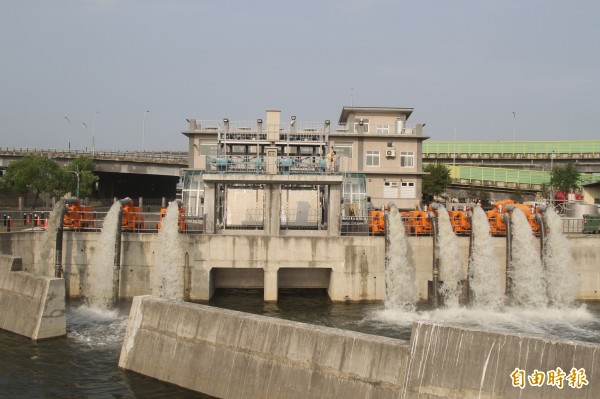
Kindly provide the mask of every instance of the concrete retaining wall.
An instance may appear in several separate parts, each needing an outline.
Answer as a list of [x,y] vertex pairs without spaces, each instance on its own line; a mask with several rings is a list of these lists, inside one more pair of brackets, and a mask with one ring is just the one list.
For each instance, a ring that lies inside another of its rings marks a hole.
[[[427,398],[432,397],[469,399],[482,398],[514,398],[527,399],[550,398],[581,398],[592,399],[600,396],[600,345],[576,343],[565,341],[558,341],[515,334],[500,333],[438,325],[423,322],[414,324],[411,339],[411,355],[406,381],[407,386],[415,393],[415,398]],[[573,368],[584,370],[588,384],[578,388],[569,386],[568,376]],[[562,389],[549,383],[547,372],[556,370],[559,366],[565,374]],[[523,388],[513,386],[511,375],[517,369],[524,370],[525,384]],[[542,386],[532,385],[528,378],[537,370],[545,374]]]
[[219,398],[266,398],[395,398],[402,387],[409,351],[407,342],[381,337],[288,321],[195,304],[163,300],[153,297],[136,297],[133,303],[119,363],[119,367]]
[[[201,305],[143,296],[134,298],[118,367],[220,398],[342,398],[347,399],[382,398],[424,399],[447,398],[451,399],[498,398],[596,398],[600,388],[600,346],[549,340],[512,334],[479,331],[420,322],[413,327],[411,342],[260,316]],[[551,385],[531,386],[528,381],[523,389],[513,386],[511,374],[516,368],[523,369],[526,378],[537,370],[545,373],[561,367],[567,376],[573,367],[585,370],[588,385],[582,385],[580,389],[570,387],[565,377],[563,389]]]
[[0,255],[0,329],[10,331],[30,338],[35,340],[66,335],[65,296],[64,280],[50,277],[37,276],[30,273],[21,271],[22,267],[21,259],[12,256]]

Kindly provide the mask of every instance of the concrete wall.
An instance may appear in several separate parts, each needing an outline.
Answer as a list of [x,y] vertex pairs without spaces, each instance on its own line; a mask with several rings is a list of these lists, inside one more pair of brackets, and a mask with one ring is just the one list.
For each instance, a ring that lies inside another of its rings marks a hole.
[[[600,345],[577,343],[569,341],[558,341],[516,334],[500,333],[426,323],[421,322],[413,325],[411,340],[411,356],[406,377],[406,385],[416,398],[459,398],[464,399],[487,398],[518,398],[522,399],[555,398],[597,398],[600,391]],[[566,378],[562,389],[548,384],[547,378],[541,387],[531,385],[527,380],[524,388],[515,387],[510,376],[516,368],[523,370],[527,378],[536,370],[545,373],[556,369],[561,368],[567,376],[573,368],[584,369],[589,385],[583,386],[579,389],[570,387]]]
[[[297,287],[315,287],[326,286],[332,300],[383,300],[385,296],[385,237],[342,237],[214,235],[179,235],[179,245],[182,253],[172,258],[182,275],[189,277],[189,298],[193,300],[208,300],[214,290],[215,277],[227,287],[236,281],[236,268],[242,280],[246,274],[254,277],[240,286],[265,287],[265,300],[277,300],[277,285],[291,287],[290,282],[305,280],[314,282],[308,285],[298,283]],[[149,294],[152,269],[155,253],[161,249],[156,234],[123,233],[120,291],[122,297],[130,298],[137,295]],[[84,294],[91,262],[95,255],[98,233],[82,233],[64,232],[63,263],[67,285],[67,295],[75,297]],[[578,274],[582,281],[578,294],[579,299],[600,300],[600,237],[595,235],[569,236],[573,259],[573,272]],[[38,271],[40,260],[36,258],[42,235],[39,231],[16,233],[0,233],[0,253],[22,257],[25,271]],[[432,237],[409,237],[410,256],[416,267],[417,285],[421,299],[427,299],[427,281],[431,280],[433,255]],[[493,238],[496,266],[500,271],[500,285],[505,285],[505,237]],[[464,279],[466,275],[469,237],[458,237]],[[288,278],[281,270],[294,269],[294,278]],[[221,273],[222,268],[233,269],[231,273]],[[328,270],[316,273],[315,268]],[[531,251],[539,251],[537,244]]]
[[21,271],[22,263],[20,258],[0,254],[0,329],[10,331],[30,338],[34,340],[66,335],[65,296],[64,280],[55,278],[39,276]]
[[132,309],[118,367],[220,398],[366,398],[396,398],[402,386],[409,352],[408,343],[393,339],[322,327],[194,304],[163,300],[153,297],[135,297]]
[[[220,398],[341,398],[464,399],[487,398],[595,398],[600,390],[600,346],[596,345],[556,341],[513,334],[488,332],[421,322],[413,326],[411,342],[255,315],[212,307],[145,296],[134,298],[118,367]],[[510,375],[517,368],[523,369],[527,376],[537,370],[545,373],[559,367],[568,375],[573,367],[585,370],[588,383],[579,389],[571,388],[565,378],[563,390],[551,385],[514,387]]]

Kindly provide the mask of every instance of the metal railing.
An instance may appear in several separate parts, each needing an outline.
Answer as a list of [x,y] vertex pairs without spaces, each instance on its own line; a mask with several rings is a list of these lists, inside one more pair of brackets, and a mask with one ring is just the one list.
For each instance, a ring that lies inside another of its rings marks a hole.
[[94,151],[88,150],[74,150],[52,149],[20,148],[12,147],[0,147],[0,156],[19,156],[38,155],[53,158],[75,158],[81,156],[88,156],[96,159],[142,161],[149,161],[157,163],[182,164],[187,164],[188,160],[188,153],[183,151],[146,152],[134,151],[116,151],[98,150]]
[[277,157],[273,162],[269,163],[267,157],[261,156],[224,155],[222,156],[206,156],[206,169],[208,173],[241,173],[264,174],[273,169],[279,174],[336,174],[339,170],[339,157],[332,163],[328,164],[326,157],[318,156],[285,156]]
[[[0,232],[39,231],[44,230],[50,212],[46,211],[29,212],[11,211],[0,212]],[[296,209],[288,209],[282,211],[280,219],[280,229],[287,230],[322,230],[326,229],[318,209],[303,211]],[[383,236],[385,232],[385,222],[379,216],[369,216],[365,217],[341,217],[341,236]],[[222,222],[217,221],[217,230],[264,230],[264,215],[262,209],[246,211],[242,214],[228,214],[228,221],[225,226]],[[157,233],[161,225],[160,212],[140,212],[132,214],[128,220],[133,221],[126,225],[122,224],[122,232],[127,233]],[[65,225],[65,231],[82,232],[98,232],[102,229],[107,212],[91,212],[87,215],[81,215],[79,219],[82,223]],[[406,236],[431,236],[431,224],[422,218],[402,216]],[[586,227],[586,218],[571,218],[563,217],[563,234],[572,235],[578,235],[586,233],[600,233],[600,231],[592,231]],[[179,232],[189,234],[200,234],[205,231],[204,218],[200,216],[186,215],[184,221],[180,219]],[[460,223],[456,220],[450,220],[456,235],[467,235],[469,231],[457,231]],[[502,236],[506,233],[497,230],[493,235]],[[493,219],[488,223],[495,223]]]

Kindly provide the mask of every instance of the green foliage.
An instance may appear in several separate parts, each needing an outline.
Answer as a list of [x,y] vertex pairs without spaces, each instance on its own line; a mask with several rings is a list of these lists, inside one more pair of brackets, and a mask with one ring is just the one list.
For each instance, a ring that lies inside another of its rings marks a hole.
[[572,192],[579,188],[580,173],[577,169],[577,166],[573,163],[566,164],[568,165],[554,167],[551,173],[550,185],[554,188],[555,191],[564,192]]
[[79,197],[83,198],[91,196],[93,191],[93,184],[100,179],[93,172],[95,164],[92,158],[83,156],[74,159],[66,165],[65,169],[68,179],[66,187],[66,191],[70,191],[73,195],[77,195],[77,178],[79,178]]
[[422,171],[429,173],[428,175],[424,175],[422,181],[422,194],[437,196],[443,193],[451,182],[450,169],[446,165],[438,163],[425,164]]
[[66,173],[58,165],[54,160],[38,155],[26,156],[19,160],[10,163],[0,181],[0,186],[4,189],[14,190],[24,195],[31,191],[34,195],[34,200],[33,207],[35,207],[39,198],[40,194],[44,193],[50,196],[61,196],[64,192],[66,177]]

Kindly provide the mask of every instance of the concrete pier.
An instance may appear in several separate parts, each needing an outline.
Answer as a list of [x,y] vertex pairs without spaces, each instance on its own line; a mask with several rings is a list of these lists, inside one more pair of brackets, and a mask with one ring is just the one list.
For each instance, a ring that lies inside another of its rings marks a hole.
[[38,276],[22,271],[22,262],[20,258],[0,254],[0,328],[36,340],[66,335],[65,296],[65,284],[63,279],[50,277]]
[[[520,398],[596,398],[600,388],[600,346],[514,334],[493,332],[421,322],[414,325],[410,342],[377,336],[283,320],[201,305],[143,296],[134,298],[118,367],[220,398],[287,398],[291,399],[330,398],[358,399],[371,398],[431,399]],[[545,383],[537,387],[527,378],[535,373],[555,371],[560,367],[564,372],[563,388]],[[573,388],[568,377],[574,367],[580,375],[584,369],[586,384]],[[513,371],[523,370],[524,386],[514,386]]]

